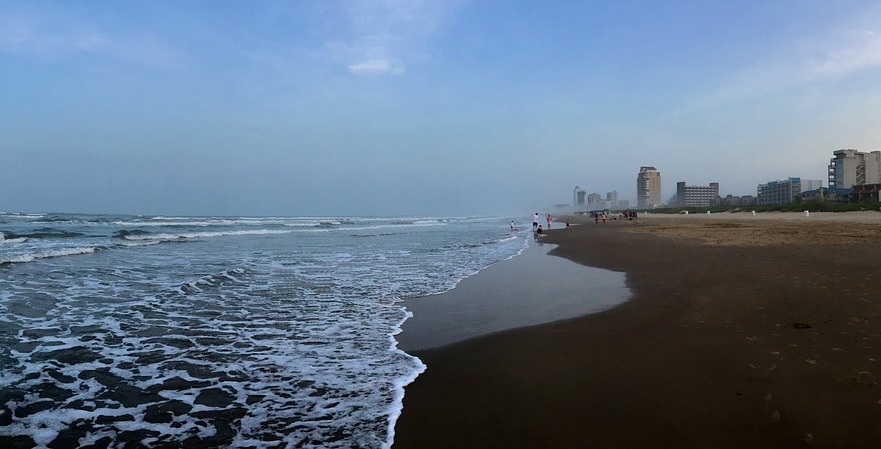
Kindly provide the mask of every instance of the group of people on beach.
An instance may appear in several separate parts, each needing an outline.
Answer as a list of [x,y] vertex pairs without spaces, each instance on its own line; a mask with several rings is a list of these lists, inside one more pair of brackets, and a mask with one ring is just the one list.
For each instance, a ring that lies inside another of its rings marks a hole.
[[638,218],[636,211],[625,210],[619,213],[617,217],[614,216],[610,216],[608,211],[598,211],[590,212],[590,216],[595,219],[595,223],[599,223],[601,219],[604,225],[608,219],[615,220],[634,220]]
[[[621,212],[616,216],[610,215],[609,211],[604,210],[602,211],[592,211],[588,213],[590,217],[595,218],[595,223],[599,224],[600,220],[604,224],[609,220],[636,220],[638,216],[636,211],[626,210]],[[537,212],[533,214],[532,227],[535,239],[540,239],[545,231],[551,229],[552,217],[549,213],[545,215],[546,229],[540,223],[541,217]],[[568,231],[571,223],[568,217],[565,222],[565,226]],[[515,224],[513,219],[510,224],[511,231],[515,232]]]
[[[536,211],[533,216],[532,228],[534,235],[535,239],[540,239],[546,229],[551,229],[552,217],[549,213],[545,217],[547,228],[543,228],[541,224],[539,224],[540,216]],[[510,223],[510,228],[511,232],[515,232],[515,222],[512,220]],[[565,224],[566,229],[569,229],[571,222],[567,217]]]
[[[540,218],[538,213],[536,212],[533,216],[532,228],[536,239],[540,239],[542,235],[542,227],[539,223]],[[550,223],[550,216],[548,213],[548,223]]]
[[[545,218],[547,227],[543,229],[541,224],[539,224],[539,215],[536,211],[533,216],[533,231],[536,239],[540,239],[543,235],[543,231],[551,229],[551,225],[553,220],[552,216],[547,213]],[[567,218],[566,223],[567,230],[570,224],[569,220]]]

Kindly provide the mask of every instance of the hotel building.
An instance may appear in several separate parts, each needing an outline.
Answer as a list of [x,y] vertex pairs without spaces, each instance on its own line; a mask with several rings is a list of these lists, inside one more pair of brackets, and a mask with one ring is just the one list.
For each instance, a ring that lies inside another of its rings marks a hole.
[[867,153],[851,149],[835,150],[828,166],[828,184],[830,188],[850,188],[861,185],[881,183],[881,151],[875,151]]
[[795,202],[798,195],[806,191],[818,189],[822,186],[822,180],[803,180],[798,177],[791,177],[786,180],[778,180],[769,182],[765,184],[758,184],[757,201],[759,205],[767,205],[786,204]]
[[654,167],[644,166],[640,168],[637,179],[637,207],[640,209],[648,209],[656,207],[661,204],[661,177],[660,172]]
[[685,182],[677,182],[677,189],[676,198],[678,204],[685,207],[706,207],[714,204],[719,196],[719,183],[715,182],[711,183],[707,186],[687,186]]

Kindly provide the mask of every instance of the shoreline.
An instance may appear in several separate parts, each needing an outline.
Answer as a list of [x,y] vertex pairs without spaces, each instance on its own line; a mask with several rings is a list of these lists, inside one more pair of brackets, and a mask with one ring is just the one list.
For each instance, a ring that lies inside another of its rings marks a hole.
[[[551,254],[557,245],[533,241],[517,255],[494,264],[463,280],[453,289],[444,293],[405,300],[404,305],[412,316],[405,321],[396,337],[399,349],[408,352],[440,347],[495,333],[573,318],[611,308],[629,299],[633,295],[625,285],[625,274],[586,266]],[[586,301],[579,298],[578,292],[591,288],[595,296]]]
[[590,266],[624,272],[634,298],[601,313],[481,337],[439,348],[414,351],[429,369],[406,388],[402,415],[397,424],[394,448],[473,447],[881,447],[881,353],[881,331],[875,330],[881,317],[881,301],[878,297],[881,214],[811,220],[808,225],[792,216],[746,222],[741,218],[643,215],[637,220],[596,225],[578,216],[571,230],[551,230],[544,242],[559,244],[551,253]]

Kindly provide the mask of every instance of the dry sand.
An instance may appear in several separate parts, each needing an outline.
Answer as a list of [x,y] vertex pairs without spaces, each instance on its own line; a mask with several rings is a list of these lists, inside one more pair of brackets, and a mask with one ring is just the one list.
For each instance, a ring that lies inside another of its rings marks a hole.
[[[444,347],[416,352],[429,369],[405,390],[404,410],[396,428],[395,448],[711,448],[881,448],[881,242],[881,212],[837,214],[717,214],[710,216],[641,216],[638,221],[612,221],[604,225],[586,221],[570,230],[552,230],[545,241],[561,245],[553,253],[590,266],[625,272],[634,298],[612,310],[564,321],[503,332]],[[522,283],[529,279],[511,278],[507,282]]]

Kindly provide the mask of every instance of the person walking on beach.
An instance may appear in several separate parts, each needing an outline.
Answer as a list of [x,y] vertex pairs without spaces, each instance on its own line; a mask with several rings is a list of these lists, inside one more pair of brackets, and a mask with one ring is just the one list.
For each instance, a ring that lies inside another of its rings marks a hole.
[[533,218],[533,229],[534,233],[536,231],[538,226],[539,226],[538,222],[539,220],[539,216],[537,212],[535,212]]
[[552,218],[550,214],[547,214],[546,220],[547,222],[547,229],[551,229],[551,226]]
[[569,229],[570,225],[570,220],[571,219],[567,218],[565,224],[567,230]]

